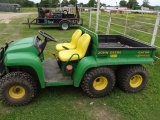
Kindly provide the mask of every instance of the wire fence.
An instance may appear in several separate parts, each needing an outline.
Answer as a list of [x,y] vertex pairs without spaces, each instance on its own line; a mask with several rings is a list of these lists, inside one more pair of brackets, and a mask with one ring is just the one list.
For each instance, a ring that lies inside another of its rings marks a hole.
[[[99,13],[99,18],[97,21],[96,16],[96,12],[91,11],[89,12],[83,12],[82,11],[81,16],[84,20],[84,26],[98,33],[99,34],[121,34],[134,39],[136,40],[152,46],[155,46],[157,49],[156,56],[155,58],[159,60],[160,58],[160,16],[160,12],[156,14],[133,14],[128,12],[121,14],[113,14],[110,12]],[[96,27],[97,23],[98,25],[98,30]]]

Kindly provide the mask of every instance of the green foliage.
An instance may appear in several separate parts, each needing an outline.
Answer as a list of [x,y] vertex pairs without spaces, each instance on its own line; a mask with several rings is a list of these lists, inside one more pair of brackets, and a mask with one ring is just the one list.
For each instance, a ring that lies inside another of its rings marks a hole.
[[145,7],[149,7],[150,5],[149,4],[149,0],[143,0],[143,2],[142,6]]
[[89,7],[88,4],[83,4],[83,7]]
[[69,3],[70,4],[74,5],[77,4],[78,1],[76,0],[70,0]]
[[103,7],[101,6],[105,7],[107,5],[104,3],[100,3],[100,7]]
[[61,6],[68,6],[68,2],[69,4],[68,0],[63,0],[61,4]]
[[125,0],[121,0],[119,4],[121,8],[122,7],[126,7],[127,3]]
[[59,4],[59,0],[41,0],[40,5],[42,7],[57,7]]
[[133,6],[134,4],[134,6],[138,5],[138,4],[137,0],[129,0],[127,4],[128,9],[129,8],[132,8]]
[[81,3],[78,4],[81,6],[85,5],[81,2]]
[[18,4],[19,4],[23,7],[34,7],[35,3],[31,1],[27,0],[0,0],[0,3],[6,3],[15,4],[13,3]]
[[22,7],[34,7],[35,3],[34,5],[34,2],[26,0],[22,3]]
[[88,5],[90,7],[94,7],[94,4],[96,4],[96,1],[94,0],[89,0]]

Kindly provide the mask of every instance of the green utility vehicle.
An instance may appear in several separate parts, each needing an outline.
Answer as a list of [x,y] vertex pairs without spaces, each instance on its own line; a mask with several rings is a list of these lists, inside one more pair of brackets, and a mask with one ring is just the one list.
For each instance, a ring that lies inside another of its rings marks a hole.
[[30,102],[34,97],[36,95],[38,86],[44,88],[50,86],[57,86],[72,85],[76,87],[81,86],[84,92],[91,97],[100,97],[108,95],[114,87],[115,83],[123,90],[127,92],[134,93],[141,91],[146,85],[148,80],[148,74],[145,68],[140,64],[152,64],[154,61],[155,52],[155,48],[122,35],[99,35],[83,27],[80,27],[80,31],[82,31],[82,34],[78,40],[77,45],[75,49],[71,49],[63,45],[64,50],[59,51],[58,56],[55,55],[56,59],[51,59],[45,60],[44,57],[43,52],[48,41],[52,41],[56,42],[55,38],[42,31],[38,32],[45,38],[42,40],[37,36],[26,38],[7,44],[2,48],[0,50],[0,98],[2,102],[8,105],[13,106],[17,106],[24,105]]

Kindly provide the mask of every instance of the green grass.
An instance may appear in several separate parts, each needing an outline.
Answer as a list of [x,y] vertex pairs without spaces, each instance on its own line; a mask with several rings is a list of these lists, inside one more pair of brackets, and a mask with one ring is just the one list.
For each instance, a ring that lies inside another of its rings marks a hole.
[[37,12],[38,11],[37,8],[21,8],[21,12]]
[[[73,120],[78,120],[76,119],[85,120],[103,120],[108,119],[119,120],[145,120],[147,119],[158,120],[160,117],[159,113],[160,109],[159,105],[160,103],[160,91],[159,72],[160,61],[156,59],[153,65],[145,65],[145,66],[149,73],[150,77],[148,84],[144,90],[140,92],[135,94],[131,94],[125,93],[117,88],[117,87],[112,91],[110,95],[102,98],[96,98],[98,99],[90,98],[82,93],[81,88],[74,88],[73,86],[59,87],[50,87],[42,90],[35,98],[31,103],[25,106],[17,107],[12,107],[6,106],[0,103],[0,120],[7,120],[20,119],[24,120],[31,119],[31,120],[40,119]],[[27,26],[20,23],[25,22],[25,18],[18,18],[13,20],[8,24],[4,24],[0,23],[0,29],[1,33],[0,38],[0,46],[3,46],[6,41],[16,40],[21,38],[33,36],[37,34],[39,29],[43,30],[53,36],[60,42],[67,40],[70,40],[72,33],[78,28],[72,28],[66,31],[63,31],[58,28],[49,27],[33,26],[29,30]],[[48,59],[49,57],[53,58],[52,53],[55,52],[55,45],[58,43],[49,42],[45,51],[45,55]],[[139,39],[144,39],[144,41],[149,42],[150,38],[147,36],[132,31],[128,31],[127,33],[137,37]],[[112,28],[117,30],[123,32],[124,29],[116,26],[111,26]],[[88,21],[87,17],[84,17],[84,26],[88,28]],[[131,15],[132,18],[140,19],[142,15]],[[105,33],[106,29],[100,28],[101,32],[99,33]],[[114,21],[116,22],[124,24],[123,21]],[[101,23],[101,25],[106,26],[106,23]],[[146,25],[146,29],[150,29],[150,27]],[[107,17],[105,18],[101,16],[101,18],[107,20]],[[151,15],[145,15],[146,18]],[[36,17],[33,15],[28,17]],[[93,27],[90,29],[94,31]],[[91,106],[90,103],[94,103]],[[35,11],[31,9],[30,11]],[[150,17],[151,19],[154,15]],[[112,31],[113,35],[115,33]]]

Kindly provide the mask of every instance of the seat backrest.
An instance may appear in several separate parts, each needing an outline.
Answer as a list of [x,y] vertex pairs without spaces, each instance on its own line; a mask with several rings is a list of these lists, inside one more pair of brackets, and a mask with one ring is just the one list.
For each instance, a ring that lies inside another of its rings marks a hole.
[[89,34],[84,33],[79,39],[78,41],[76,50],[80,57],[81,58],[83,58],[85,55],[89,45],[91,38]]
[[71,41],[71,44],[76,45],[77,45],[77,42],[80,37],[81,37],[82,33],[83,32],[79,29],[78,29],[73,33]]
[[[85,55],[89,46],[89,44],[91,40],[91,39],[90,35],[85,33],[86,34],[84,34],[78,39],[77,48],[72,50],[68,50],[60,51],[58,57],[59,55],[59,59],[64,62],[69,61],[67,60],[71,61],[75,60],[82,59]],[[78,53],[79,57],[77,55]]]

